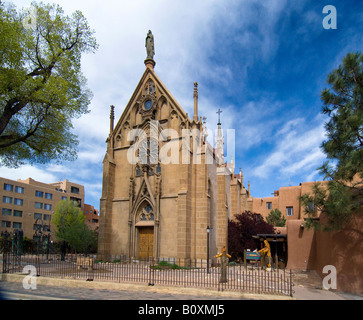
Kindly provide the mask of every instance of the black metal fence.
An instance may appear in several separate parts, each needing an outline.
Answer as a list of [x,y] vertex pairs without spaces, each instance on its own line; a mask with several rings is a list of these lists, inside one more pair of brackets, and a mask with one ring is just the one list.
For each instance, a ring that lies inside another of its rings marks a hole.
[[132,283],[145,283],[149,285],[186,287],[202,288],[221,291],[237,291],[251,293],[263,293],[293,296],[293,281],[291,271],[277,269],[268,272],[257,265],[246,266],[231,262],[227,268],[227,282],[221,282],[221,268],[215,259],[208,266],[206,260],[188,259],[152,259],[144,260],[127,258],[125,255],[104,257],[99,255],[66,254],[63,258],[60,254],[26,255],[0,254],[2,273],[28,273],[26,266],[34,266],[37,276],[87,280],[88,281],[108,281]]

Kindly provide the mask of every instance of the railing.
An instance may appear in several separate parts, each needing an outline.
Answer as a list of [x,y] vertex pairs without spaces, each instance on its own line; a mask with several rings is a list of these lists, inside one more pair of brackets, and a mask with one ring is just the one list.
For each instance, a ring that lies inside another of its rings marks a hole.
[[269,272],[259,267],[232,263],[227,268],[227,282],[221,284],[221,267],[217,264],[217,260],[213,260],[208,266],[206,260],[188,259],[152,259],[146,260],[130,259],[124,255],[103,257],[98,255],[67,254],[62,261],[60,254],[37,255],[24,255],[20,256],[9,254],[2,254],[0,258],[3,273],[22,273],[25,266],[34,266],[38,276],[88,280],[89,281],[108,281],[132,283],[145,283],[149,285],[203,288],[221,291],[236,291],[252,293],[262,293],[292,296],[293,292],[292,288],[293,284],[291,271],[277,269]]

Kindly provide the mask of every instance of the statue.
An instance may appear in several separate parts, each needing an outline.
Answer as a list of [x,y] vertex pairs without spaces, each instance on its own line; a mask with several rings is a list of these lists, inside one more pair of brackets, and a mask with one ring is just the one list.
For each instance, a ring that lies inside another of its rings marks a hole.
[[221,275],[219,283],[227,283],[227,272],[228,258],[232,258],[231,257],[230,255],[226,253],[226,249],[225,246],[224,246],[221,253],[215,256],[217,258],[221,258]]
[[154,37],[151,31],[152,30],[149,30],[146,38],[145,45],[147,53],[147,58],[145,59],[153,59],[155,54],[154,43]]
[[267,240],[264,240],[264,248],[258,251],[261,255],[261,260],[264,261],[265,266],[267,267],[266,270],[267,271],[271,271],[271,253],[270,246]]

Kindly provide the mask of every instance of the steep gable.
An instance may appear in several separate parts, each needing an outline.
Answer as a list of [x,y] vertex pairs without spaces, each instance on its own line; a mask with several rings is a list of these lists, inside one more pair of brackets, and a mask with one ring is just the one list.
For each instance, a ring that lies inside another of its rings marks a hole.
[[171,128],[178,131],[186,127],[188,122],[191,123],[191,120],[187,114],[156,74],[154,70],[147,67],[129,101],[124,110],[111,135],[114,140],[114,146],[119,148],[130,144],[127,140],[128,132],[133,129],[142,127],[151,120],[157,120],[162,128]]

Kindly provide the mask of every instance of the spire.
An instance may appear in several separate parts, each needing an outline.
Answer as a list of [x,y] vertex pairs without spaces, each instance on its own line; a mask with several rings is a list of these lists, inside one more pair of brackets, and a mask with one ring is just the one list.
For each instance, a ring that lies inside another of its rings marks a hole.
[[218,125],[222,125],[221,124],[220,116],[223,111],[222,112],[219,108],[217,112],[216,112],[219,116]]
[[198,122],[198,84],[196,81],[194,84],[194,95],[193,93],[194,101],[194,113],[193,120],[194,122]]
[[218,115],[219,113],[219,119],[216,137],[215,139],[215,143],[216,155],[218,158],[218,164],[221,165],[224,163],[224,142],[223,131],[221,127],[220,114],[223,112],[219,109],[217,113]]
[[115,120],[114,112],[114,108],[115,108],[112,104],[110,108],[111,109],[110,114],[110,133],[111,135],[114,129],[114,118]]

